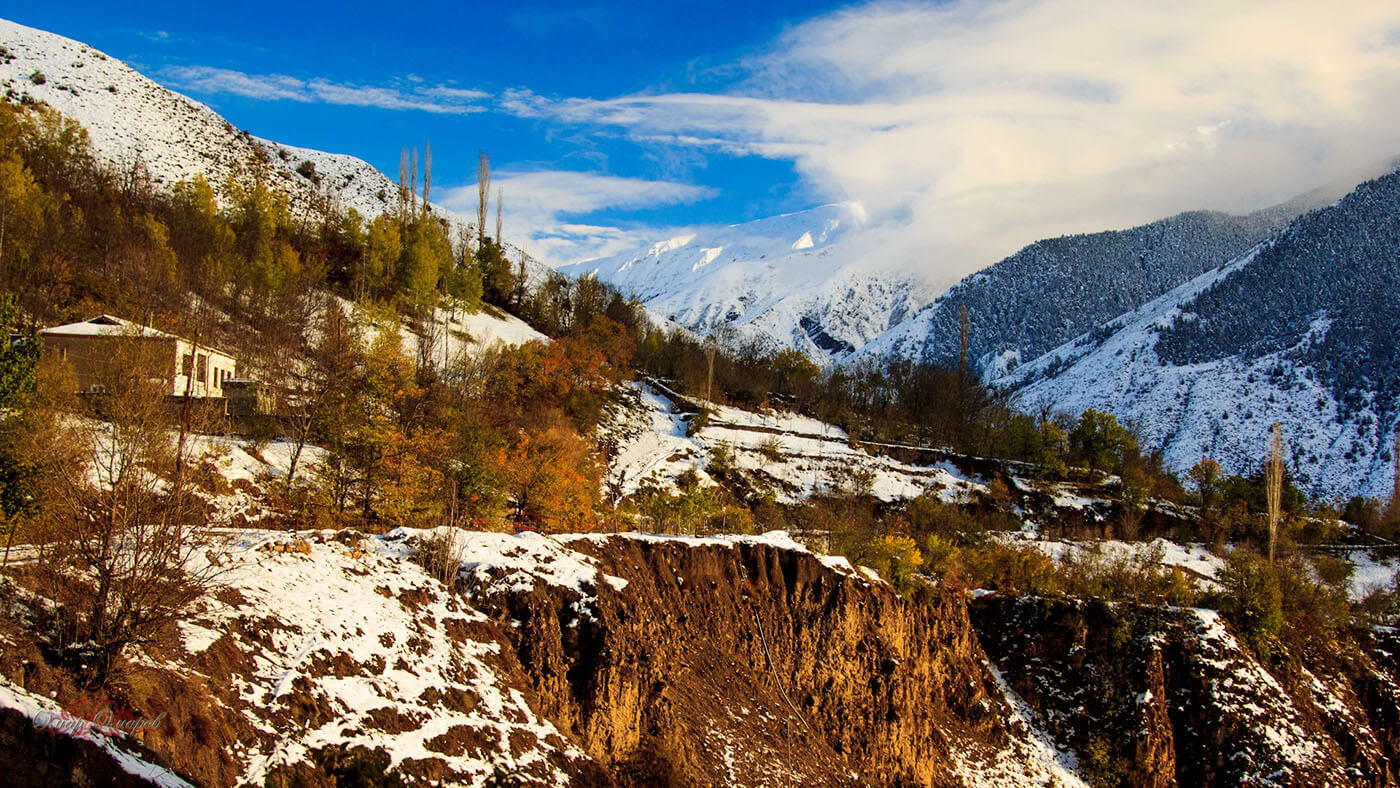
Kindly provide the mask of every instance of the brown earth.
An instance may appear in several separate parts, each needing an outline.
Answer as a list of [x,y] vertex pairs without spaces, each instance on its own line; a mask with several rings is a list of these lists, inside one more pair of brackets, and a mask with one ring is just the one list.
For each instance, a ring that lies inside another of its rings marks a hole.
[[[1142,787],[1269,784],[1278,786],[1397,785],[1396,672],[1377,661],[1386,651],[1328,653],[1322,660],[1286,655],[1264,667],[1249,653],[1202,639],[1192,611],[1158,606],[1110,604],[1097,600],[1053,600],[997,594],[977,599],[970,608],[982,645],[998,664],[1014,689],[1042,715],[1057,740],[1068,743],[1079,755],[1082,770],[1097,784]],[[1298,728],[1317,756],[1302,766],[1286,757],[1287,745],[1265,735],[1262,728],[1281,719]],[[1244,689],[1252,669],[1265,667],[1278,684],[1263,691]],[[1324,699],[1314,692],[1313,678],[1330,690]]]
[[758,545],[692,547],[676,542],[615,539],[602,544],[576,543],[575,548],[596,555],[603,571],[628,580],[621,592],[604,583],[597,591],[596,613],[579,615],[568,592],[555,588],[489,598],[478,605],[521,626],[508,628],[515,655],[540,704],[539,708],[620,783],[706,785],[762,784],[935,786],[959,784],[948,772],[948,749],[966,738],[997,743],[1005,735],[990,698],[997,690],[986,675],[961,595],[930,588],[905,601],[886,585],[825,568],[814,556]]
[[[1400,748],[1399,642],[1394,633],[1375,632],[1362,652],[1261,667],[1247,654],[1205,639],[1191,610],[990,595],[971,602],[961,593],[929,584],[903,598],[882,582],[828,567],[812,555],[763,544],[613,537],[571,542],[626,586],[602,582],[588,600],[563,587],[538,584],[528,592],[488,584],[457,591],[489,621],[423,620],[429,634],[403,633],[404,644],[422,636],[502,644],[493,670],[589,757],[565,767],[579,786],[957,786],[954,755],[999,749],[1022,736],[987,665],[989,655],[1010,685],[1038,712],[1056,741],[1077,753],[1082,770],[1098,784],[1157,787],[1253,784],[1261,774],[1277,785],[1396,785]],[[66,706],[92,700],[169,715],[169,724],[143,735],[134,750],[201,786],[234,785],[241,766],[230,753],[240,742],[269,735],[248,725],[230,682],[251,675],[249,659],[277,621],[239,618],[230,632],[196,656],[155,648],[154,656],[183,662],[181,671],[129,665],[101,696],[82,692],[45,661],[18,619],[0,616],[0,673]],[[37,731],[15,713],[0,713],[0,783],[20,785],[127,785],[130,779],[90,745]],[[277,783],[292,786],[455,784],[463,778],[432,757],[406,761],[386,776],[387,753],[362,747],[325,747],[273,774]],[[312,680],[384,671],[383,659],[364,664],[329,655],[314,657],[274,717],[279,730],[319,726],[336,718]],[[455,725],[426,743],[429,753],[485,753],[500,745],[495,732]],[[1301,770],[1262,731],[1274,717],[1286,717],[1317,756]],[[417,729],[425,720],[387,708],[366,709],[369,727],[388,732]],[[451,687],[424,691],[423,701],[460,712],[478,708],[479,697]],[[1278,697],[1268,697],[1242,680],[1251,670],[1277,677]],[[499,773],[494,785],[548,784],[546,773]],[[515,753],[538,746],[534,735],[519,731],[504,744]],[[424,601],[410,596],[400,602],[426,616]]]

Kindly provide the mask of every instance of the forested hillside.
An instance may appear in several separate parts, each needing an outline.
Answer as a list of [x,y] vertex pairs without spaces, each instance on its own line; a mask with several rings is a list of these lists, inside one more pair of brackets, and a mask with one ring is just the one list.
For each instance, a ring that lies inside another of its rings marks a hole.
[[1362,184],[1334,206],[1304,215],[1273,240],[1247,265],[1180,306],[1181,314],[1162,333],[1156,349],[1163,362],[1175,365],[1200,364],[1227,355],[1249,361],[1278,353],[1281,364],[1306,366],[1343,406],[1339,417],[1352,420],[1368,407],[1383,423],[1395,410],[1400,391],[1400,341],[1395,334],[1400,321],[1400,172]]
[[1363,184],[1333,205],[1305,214],[1255,251],[1065,345],[1000,380],[1023,407],[1104,408],[1137,425],[1147,441],[1163,447],[1168,465],[1182,472],[1206,454],[1234,473],[1258,466],[1272,423],[1280,423],[1287,440],[1291,471],[1306,490],[1323,497],[1388,496],[1392,489],[1397,387],[1395,325],[1400,278],[1396,266],[1399,178],[1394,173]]
[[961,317],[965,309],[970,323],[968,353],[973,366],[990,379],[1157,297],[1200,274],[1225,263],[1272,235],[1309,204],[1302,199],[1243,217],[1209,212],[1190,212],[1127,230],[1068,236],[1040,241],[958,283],[925,307],[863,348],[859,355],[866,358],[914,358],[946,363],[960,358]]

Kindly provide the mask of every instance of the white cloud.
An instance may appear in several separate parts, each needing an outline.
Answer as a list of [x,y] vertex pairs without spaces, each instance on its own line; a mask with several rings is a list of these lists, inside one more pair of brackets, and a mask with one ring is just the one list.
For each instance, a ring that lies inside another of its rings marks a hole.
[[[307,80],[285,75],[271,74],[251,74],[234,70],[202,66],[179,66],[165,69],[161,72],[164,79],[177,87],[197,92],[236,95],[263,100],[287,100],[305,103],[319,103],[429,112],[439,114],[465,114],[486,111],[479,101],[490,96],[480,91],[438,86],[424,88],[416,85],[411,89],[338,83],[318,78]],[[415,83],[422,81],[410,77],[408,82]]]
[[[574,218],[612,209],[640,209],[691,203],[713,197],[717,193],[711,188],[682,183],[629,178],[602,174],[555,170],[520,172],[503,171],[493,174],[489,224],[493,219],[497,189],[503,196],[503,236],[547,264],[554,265],[609,255],[653,241],[655,233],[663,231],[650,228],[625,228],[580,222]],[[476,215],[478,196],[477,184],[447,189],[440,201],[446,207],[467,216]]]
[[794,26],[769,48],[737,64],[742,78],[725,94],[679,93],[595,99],[549,99],[521,89],[500,97],[498,107],[516,114],[623,130],[635,140],[792,161],[821,199],[859,200],[888,231],[883,250],[945,281],[993,262],[1023,244],[1048,235],[1128,226],[1197,207],[1242,211],[1266,206],[1323,184],[1355,183],[1400,152],[1400,36],[1400,6],[1390,0],[1322,4],[1309,0],[1132,0],[955,0],[935,6],[880,3],[850,9]]

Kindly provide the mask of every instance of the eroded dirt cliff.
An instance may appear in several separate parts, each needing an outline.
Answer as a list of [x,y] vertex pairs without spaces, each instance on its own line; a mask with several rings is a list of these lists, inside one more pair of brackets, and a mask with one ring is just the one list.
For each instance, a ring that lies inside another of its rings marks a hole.
[[[1217,615],[1203,611],[986,596],[975,600],[931,582],[903,597],[870,572],[810,551],[781,534],[696,539],[634,535],[567,537],[441,531],[390,534],[234,532],[205,556],[225,570],[223,585],[194,608],[166,643],[140,646],[101,694],[79,691],[34,645],[42,602],[12,584],[0,584],[0,743],[15,764],[50,763],[55,767],[7,772],[22,784],[94,784],[92,778],[174,786],[504,785],[559,786],[945,786],[1394,785],[1397,744],[1396,645],[1388,632],[1359,653],[1263,666],[1241,647]],[[128,737],[96,731],[79,743],[35,725],[40,716],[105,703],[145,716],[164,714],[163,723]]]
[[1058,600],[990,595],[974,601],[971,615],[982,644],[1017,691],[1038,710],[1057,739],[1077,750],[1084,775],[1099,784],[1152,787],[1181,785],[1380,786],[1396,783],[1396,673],[1382,662],[1393,646],[1379,643],[1366,650],[1280,656],[1265,665],[1239,643],[1214,611],[1106,603],[1096,600]]
[[956,785],[954,752],[1006,744],[999,689],[984,669],[962,596],[932,587],[908,600],[857,572],[833,570],[811,554],[754,542],[685,543],[679,540],[616,538],[574,541],[572,546],[595,557],[603,571],[628,581],[620,590],[600,584],[593,608],[580,611],[567,591],[541,585],[530,593],[484,594],[481,606],[500,619],[520,624],[510,629],[512,646],[541,703],[540,709],[613,774],[647,785],[673,777],[685,784],[745,784],[874,785]]

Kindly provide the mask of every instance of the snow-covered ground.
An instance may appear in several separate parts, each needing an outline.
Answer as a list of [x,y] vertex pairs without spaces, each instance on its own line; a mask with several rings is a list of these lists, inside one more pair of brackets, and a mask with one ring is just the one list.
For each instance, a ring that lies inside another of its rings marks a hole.
[[[211,647],[221,638],[237,638],[247,621],[276,621],[259,634],[259,643],[240,644],[251,657],[250,675],[233,677],[245,714],[267,737],[232,753],[243,765],[246,780],[261,785],[275,766],[299,762],[312,750],[333,744],[386,748],[394,766],[410,759],[439,759],[464,784],[480,785],[498,768],[554,774],[556,785],[567,783],[560,765],[585,756],[530,707],[521,693],[499,674],[499,644],[482,633],[487,620],[408,557],[427,534],[398,532],[346,543],[328,531],[287,535],[263,530],[224,535],[206,554],[221,566],[221,584],[238,592],[205,599],[183,627],[186,648],[194,654]],[[499,583],[545,582],[581,588],[598,580],[587,559],[539,536],[457,532],[457,551],[478,577],[491,578],[490,569],[500,569]],[[334,720],[323,725],[295,725],[280,711],[309,695],[329,705]],[[481,747],[460,749],[449,744],[466,730]],[[418,724],[385,726],[384,719],[407,719]],[[471,702],[443,704],[443,697],[471,698]],[[521,752],[516,745],[521,739],[535,743]],[[327,671],[330,661],[342,666]]]
[[[445,366],[465,356],[472,356],[496,345],[516,346],[533,341],[549,342],[549,338],[533,328],[517,317],[501,310],[488,306],[474,313],[438,307],[434,309],[431,330],[434,343],[434,360],[440,366]],[[411,331],[405,323],[398,328],[405,350],[416,355],[423,338]]]
[[[1015,532],[999,536],[1008,544],[1028,548],[1041,552],[1059,563],[1084,563],[1099,561],[1180,568],[1206,590],[1218,588],[1217,580],[1227,564],[1225,558],[1212,552],[1200,543],[1182,544],[1161,537],[1145,542],[1106,540],[1069,541],[1037,538],[1033,533]],[[1362,549],[1347,551],[1344,558],[1355,568],[1348,587],[1351,600],[1359,601],[1378,588],[1393,588],[1396,576],[1400,571],[1400,556],[1378,557]]]
[[1388,590],[1396,588],[1396,578],[1400,571],[1400,555],[1393,554],[1388,557],[1380,557],[1361,550],[1356,550],[1349,553],[1349,558],[1354,568],[1350,583],[1350,593],[1353,599],[1360,600],[1379,589]]
[[1285,770],[1305,772],[1310,768],[1325,769],[1322,750],[1304,729],[1305,723],[1288,693],[1270,673],[1243,648],[1216,611],[1198,609],[1193,611],[1197,624],[1195,631],[1199,646],[1191,652],[1192,667],[1211,679],[1207,685],[1214,696],[1211,708],[1248,719],[1249,741],[1242,742],[1240,748],[1246,771],[1241,784],[1280,785],[1294,784],[1288,774],[1272,771],[1252,772],[1249,767],[1258,761],[1250,757],[1252,748],[1257,748],[1266,757],[1257,759],[1269,767],[1281,761]]
[[1056,744],[1037,713],[1008,684],[1000,671],[989,662],[984,662],[985,667],[993,677],[1000,691],[1013,731],[1021,731],[1020,735],[1009,737],[1006,748],[971,748],[964,750],[949,750],[955,772],[969,786],[992,788],[1033,785],[1048,788],[1087,788],[1088,784],[1080,774],[1076,754]]
[[[397,198],[397,186],[367,163],[354,157],[281,146],[239,131],[207,106],[157,84],[124,63],[84,43],[0,19],[0,40],[9,56],[0,58],[0,88],[47,104],[85,127],[97,156],[120,169],[140,164],[149,170],[155,186],[164,189],[200,174],[219,193],[229,178],[263,175],[288,192],[297,210],[308,209],[323,193],[371,218],[389,210]],[[313,161],[322,180],[319,185],[296,171],[307,160]]]
[[868,492],[882,501],[903,500],[933,492],[948,502],[963,499],[986,488],[980,481],[963,474],[947,462],[930,466],[909,464],[852,447],[844,431],[811,418],[783,412],[756,413],[725,406],[714,406],[707,426],[687,437],[687,421],[674,411],[674,401],[651,386],[640,383],[624,386],[622,404],[600,430],[617,445],[605,478],[605,487],[616,500],[648,487],[674,490],[681,475],[693,470],[701,484],[715,484],[706,471],[718,453],[729,453],[731,468],[773,489],[779,503],[796,503],[813,494],[853,492],[860,483],[868,484]]
[[1208,588],[1216,588],[1216,579],[1225,566],[1225,560],[1209,551],[1204,545],[1197,543],[1185,545],[1160,537],[1149,542],[1136,542],[1113,540],[1076,541],[1040,539],[1023,532],[1015,532],[999,536],[1009,545],[1026,547],[1042,553],[1059,563],[1084,563],[1098,561],[1179,568]]

